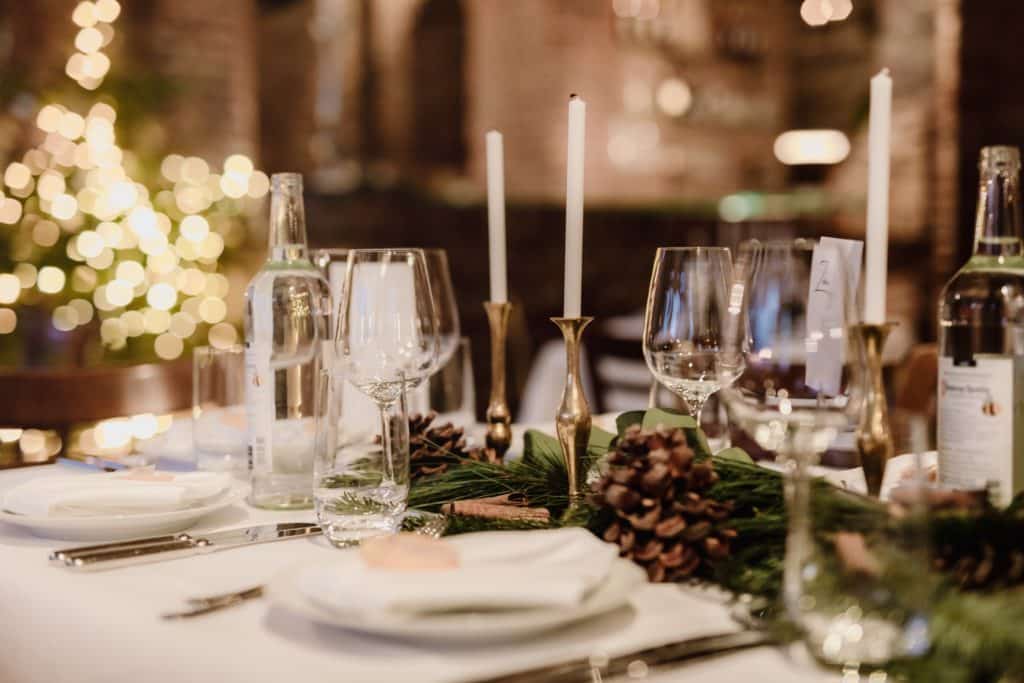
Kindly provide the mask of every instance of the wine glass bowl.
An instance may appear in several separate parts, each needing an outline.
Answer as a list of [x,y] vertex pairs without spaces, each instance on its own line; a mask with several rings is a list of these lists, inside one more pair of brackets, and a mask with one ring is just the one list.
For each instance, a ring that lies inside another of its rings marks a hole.
[[444,249],[432,248],[423,250],[438,321],[439,350],[437,364],[438,371],[453,358],[461,343],[461,330],[459,314],[453,286],[447,253]]
[[729,284],[732,278],[731,256],[728,249],[715,247],[688,247],[683,248],[660,248],[656,253],[646,305],[643,338],[643,351],[646,363],[657,381],[684,400],[691,415],[699,422],[701,411],[706,400],[721,388],[724,375],[719,368],[721,362],[730,367],[733,378],[742,373],[742,355],[728,353],[721,342],[729,304]]
[[850,272],[842,259],[833,259],[829,295],[840,303],[829,308],[824,320],[815,312],[809,319],[810,299],[826,295],[812,280],[815,243],[811,239],[763,243],[755,241],[744,243],[738,251],[730,293],[730,307],[723,344],[726,357],[741,357],[742,376],[738,376],[725,362],[719,365],[720,378],[729,388],[723,392],[731,423],[766,451],[786,457],[791,451],[815,458],[852,419],[854,374],[850,372],[847,328],[854,320],[855,288],[851,288]]
[[419,385],[437,366],[440,342],[438,320],[424,254],[420,249],[350,250],[338,314],[336,337],[336,356],[351,383],[380,404],[391,404],[405,390]]

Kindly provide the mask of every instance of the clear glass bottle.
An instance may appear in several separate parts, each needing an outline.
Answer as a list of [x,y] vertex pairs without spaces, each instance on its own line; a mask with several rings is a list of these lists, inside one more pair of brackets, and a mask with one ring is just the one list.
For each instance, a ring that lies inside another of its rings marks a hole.
[[312,488],[315,433],[316,386],[329,340],[330,297],[328,284],[309,258],[306,236],[301,174],[285,173],[273,175],[267,262],[250,282],[246,294],[246,397],[249,439],[248,452],[252,489],[249,502],[254,506],[271,509],[312,508],[313,502]]
[[1007,504],[1014,493],[1024,488],[1024,335],[1024,259],[1021,240],[1020,155],[1016,147],[1000,146],[983,148],[980,157],[980,182],[973,255],[945,286],[939,305],[940,337],[938,401],[938,446],[940,482],[945,486],[973,490],[990,487],[997,502]]

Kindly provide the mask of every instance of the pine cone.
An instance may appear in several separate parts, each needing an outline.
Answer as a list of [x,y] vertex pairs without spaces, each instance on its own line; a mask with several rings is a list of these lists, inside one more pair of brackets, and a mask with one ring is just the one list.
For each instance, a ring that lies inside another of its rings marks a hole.
[[593,503],[614,510],[615,520],[604,530],[603,539],[620,545],[621,556],[632,559],[646,568],[651,582],[676,581],[693,575],[702,567],[729,556],[731,540],[736,536],[735,530],[723,527],[731,512],[733,506],[704,497],[718,478],[710,461],[697,462],[682,429],[663,429],[644,431],[637,425],[627,430],[607,456],[608,471],[594,486]]
[[484,461],[492,463],[500,463],[500,459],[492,449],[480,448],[467,449],[463,428],[456,428],[452,423],[431,427],[436,415],[435,411],[425,415],[415,414],[409,417],[410,453],[410,466],[412,479],[443,473],[451,466],[456,466],[466,461]]

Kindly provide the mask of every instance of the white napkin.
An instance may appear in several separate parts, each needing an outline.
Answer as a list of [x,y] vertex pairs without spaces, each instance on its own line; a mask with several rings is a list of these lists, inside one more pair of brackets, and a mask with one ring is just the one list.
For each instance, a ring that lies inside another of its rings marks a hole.
[[174,511],[204,505],[223,495],[231,485],[231,477],[225,473],[205,472],[173,473],[165,472],[130,472],[122,472],[36,478],[7,491],[3,499],[3,508],[15,513],[33,516],[97,516],[115,514],[141,514]]
[[448,570],[400,571],[367,568],[359,554],[351,553],[345,561],[311,567],[303,571],[298,578],[298,587],[307,598],[328,608],[344,612],[363,611],[386,611],[400,613],[414,613],[474,609],[506,609],[546,607],[571,607],[579,604],[587,594],[605,579],[618,554],[617,547],[604,542],[579,527],[554,530],[491,532],[469,534],[448,540],[458,551],[459,567]]
[[[883,479],[880,495],[881,500],[888,500],[893,489],[901,485],[909,482],[914,473],[915,458],[914,454],[902,454],[892,458],[887,464]],[[861,467],[842,470],[832,470],[824,474],[825,479],[837,487],[849,489],[859,493],[866,493],[866,484]],[[929,451],[921,454],[921,465],[925,470],[934,469],[937,464],[937,455],[935,451]]]

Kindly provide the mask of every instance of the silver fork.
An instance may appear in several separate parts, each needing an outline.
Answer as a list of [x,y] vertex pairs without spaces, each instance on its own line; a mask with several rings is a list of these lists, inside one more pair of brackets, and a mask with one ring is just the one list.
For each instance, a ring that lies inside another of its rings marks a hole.
[[238,591],[205,597],[190,598],[186,600],[187,604],[191,605],[193,609],[163,614],[162,619],[169,619],[189,618],[206,614],[239,604],[248,600],[262,597],[265,588],[260,585]]

